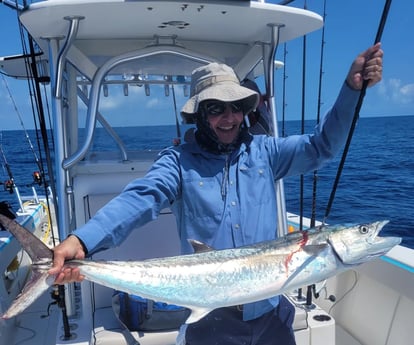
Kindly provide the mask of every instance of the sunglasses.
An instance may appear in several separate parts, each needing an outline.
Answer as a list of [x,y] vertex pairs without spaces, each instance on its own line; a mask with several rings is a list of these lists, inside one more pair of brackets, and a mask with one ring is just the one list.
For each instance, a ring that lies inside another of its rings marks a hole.
[[232,113],[236,113],[243,112],[243,104],[241,101],[235,102],[226,102],[214,100],[215,101],[207,101],[203,103],[203,107],[204,109],[206,114],[210,116],[217,116],[223,114],[226,110],[229,106]]

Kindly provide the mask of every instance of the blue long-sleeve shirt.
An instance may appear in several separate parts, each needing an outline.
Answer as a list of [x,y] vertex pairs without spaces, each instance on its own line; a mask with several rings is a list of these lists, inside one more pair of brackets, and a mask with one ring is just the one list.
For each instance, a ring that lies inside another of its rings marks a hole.
[[[73,233],[82,241],[90,255],[94,252],[120,244],[135,227],[141,226],[156,218],[162,209],[170,207],[175,215],[183,254],[193,252],[187,239],[194,239],[203,242],[216,249],[233,248],[275,238],[277,233],[276,193],[274,181],[287,176],[304,173],[318,168],[336,154],[345,142],[351,123],[359,93],[344,84],[336,102],[311,135],[296,135],[283,138],[277,138],[260,135],[254,136],[249,146],[242,144],[238,150],[228,155],[218,155],[204,151],[194,142],[163,150],[146,175],[129,183],[122,193],[107,204],[86,224]],[[253,319],[268,311],[278,304],[278,296],[271,299],[248,304],[244,308],[244,320]]]

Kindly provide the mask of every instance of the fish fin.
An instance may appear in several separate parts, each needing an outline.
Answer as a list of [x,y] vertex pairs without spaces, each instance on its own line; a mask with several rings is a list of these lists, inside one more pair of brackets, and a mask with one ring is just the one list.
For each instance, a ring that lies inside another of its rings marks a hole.
[[30,305],[48,289],[52,285],[54,281],[54,277],[50,276],[47,272],[40,272],[36,270],[32,272],[31,277],[25,286],[23,290],[16,298],[12,303],[8,309],[1,317],[3,319],[8,319],[13,317],[20,313],[24,310]]
[[31,267],[32,271],[31,276],[22,291],[13,302],[10,307],[2,317],[4,319],[10,318],[18,314],[28,307],[31,304],[53,284],[54,278],[48,274],[47,270],[49,269],[53,259],[53,252],[39,239],[29,231],[15,221],[5,216],[0,214],[0,222],[17,240],[30,257],[33,263]]
[[43,262],[47,260],[53,261],[53,252],[39,239],[29,231],[25,228],[15,221],[1,214],[0,215],[0,223],[15,237],[22,247],[28,254],[34,263]]
[[283,285],[282,290],[286,289],[287,286],[292,283],[297,276],[302,272],[304,268],[318,256],[322,251],[328,247],[328,243],[323,243],[325,244],[311,245],[304,245],[303,249],[309,256],[295,271],[295,272],[291,274]]
[[322,244],[314,245],[306,245],[302,248],[307,254],[315,256],[317,255],[325,249],[327,248],[328,244],[326,243]]
[[315,255],[311,255],[291,274],[285,282],[280,290],[283,291],[285,291],[292,288],[288,288],[289,285],[292,284],[295,278],[300,275],[300,274],[307,265],[315,259]]
[[212,309],[204,308],[193,308],[192,307],[190,316],[188,318],[185,323],[188,324],[196,322],[203,318],[205,316],[212,311]]
[[192,246],[195,253],[199,253],[212,251],[215,249],[206,244],[197,240],[191,239],[188,240],[188,241],[191,245]]

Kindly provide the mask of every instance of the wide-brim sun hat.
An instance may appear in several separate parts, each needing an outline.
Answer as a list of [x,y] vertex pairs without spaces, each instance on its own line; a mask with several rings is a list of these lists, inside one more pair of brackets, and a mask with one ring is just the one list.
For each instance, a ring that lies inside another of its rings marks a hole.
[[181,109],[181,114],[185,123],[194,123],[194,117],[197,112],[201,102],[207,100],[219,100],[225,102],[229,102],[242,101],[244,114],[248,114],[257,107],[260,98],[258,93],[240,85],[240,82],[233,69],[227,65],[218,63],[211,63],[193,70],[191,78],[190,97]]

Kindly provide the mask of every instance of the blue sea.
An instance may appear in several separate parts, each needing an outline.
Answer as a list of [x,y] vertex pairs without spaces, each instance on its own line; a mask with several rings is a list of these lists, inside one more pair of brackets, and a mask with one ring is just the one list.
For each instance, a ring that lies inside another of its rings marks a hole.
[[[414,116],[360,118],[357,124],[332,207],[326,222],[332,224],[336,223],[365,222],[387,219],[391,222],[383,229],[383,235],[403,236],[403,245],[414,249]],[[16,184],[23,195],[31,192],[29,186],[32,182],[32,173],[38,169],[24,131],[1,131],[1,143]],[[175,126],[162,126],[127,129],[122,129],[125,142],[145,149],[157,146],[161,148],[171,144],[165,137],[173,138],[175,134]],[[319,170],[317,176],[316,211],[317,219],[323,219],[340,160],[341,155]],[[300,208],[299,177],[291,177],[284,180],[287,210],[298,214]],[[312,204],[313,172],[304,175],[304,216],[311,217]],[[288,121],[285,125],[286,134],[298,134],[301,130],[301,121]],[[16,196],[9,193],[0,188],[0,200],[7,200],[17,209]],[[0,182],[9,179],[2,157],[0,158],[3,166],[0,172]],[[101,147],[109,144],[107,140],[100,140],[99,135],[95,141],[95,146]],[[31,141],[37,151],[37,142],[33,131],[27,131]],[[315,121],[306,121],[306,132],[312,131]],[[39,193],[43,193],[41,189],[37,188]]]

